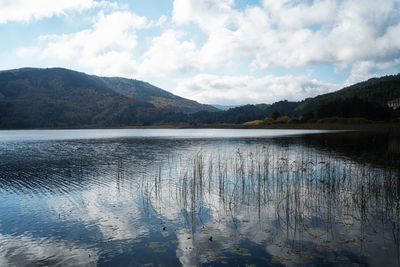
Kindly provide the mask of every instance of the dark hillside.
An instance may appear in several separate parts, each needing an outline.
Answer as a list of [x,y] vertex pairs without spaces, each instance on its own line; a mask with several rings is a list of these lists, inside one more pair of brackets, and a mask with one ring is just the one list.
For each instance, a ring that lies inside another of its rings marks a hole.
[[349,99],[358,98],[366,102],[375,103],[383,107],[387,106],[387,102],[400,97],[400,74],[387,76],[379,78],[373,78],[368,80],[342,89],[332,93],[317,96],[313,98],[309,98],[301,102],[295,111],[298,114],[304,114],[311,111],[316,111],[321,106],[329,103],[338,102]]
[[185,113],[191,113],[203,110],[216,112],[216,108],[176,96],[168,92],[144,82],[119,78],[107,78],[95,76],[60,68],[44,69],[25,68],[0,72],[0,128],[31,128],[54,127],[87,126],[134,125],[157,121],[167,113],[178,111]]

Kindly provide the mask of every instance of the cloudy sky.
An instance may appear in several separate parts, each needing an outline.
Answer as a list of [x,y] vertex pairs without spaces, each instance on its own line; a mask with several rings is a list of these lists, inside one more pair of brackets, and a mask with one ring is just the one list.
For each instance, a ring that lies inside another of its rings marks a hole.
[[339,89],[347,85],[373,77],[400,73],[400,0],[190,0],[0,0],[0,70],[24,67],[63,67],[103,76],[119,76],[143,80],[179,95],[204,103],[228,105],[250,103],[272,103],[281,99],[298,100]]

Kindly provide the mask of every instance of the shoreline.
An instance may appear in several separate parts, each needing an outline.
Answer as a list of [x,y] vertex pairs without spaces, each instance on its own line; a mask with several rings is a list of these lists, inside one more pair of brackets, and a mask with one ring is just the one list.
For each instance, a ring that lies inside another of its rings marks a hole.
[[395,123],[375,122],[377,123],[357,124],[325,123],[291,123],[279,124],[257,125],[229,124],[180,124],[176,125],[168,124],[159,124],[143,126],[136,125],[128,126],[81,126],[71,127],[41,128],[31,128],[9,129],[0,129],[1,130],[54,130],[99,129],[266,129],[309,130],[353,130],[360,131],[383,132],[393,132],[400,133],[400,123]]

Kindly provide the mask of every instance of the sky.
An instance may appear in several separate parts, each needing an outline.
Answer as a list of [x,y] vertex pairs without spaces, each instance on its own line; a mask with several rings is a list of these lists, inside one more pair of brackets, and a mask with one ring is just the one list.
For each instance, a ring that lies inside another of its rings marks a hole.
[[62,67],[100,76],[116,76],[146,81],[180,96],[209,104],[233,105],[263,103],[271,103],[285,99],[295,101],[340,89],[344,87],[374,77],[400,73],[400,0],[189,0],[0,0],[0,70],[28,67]]

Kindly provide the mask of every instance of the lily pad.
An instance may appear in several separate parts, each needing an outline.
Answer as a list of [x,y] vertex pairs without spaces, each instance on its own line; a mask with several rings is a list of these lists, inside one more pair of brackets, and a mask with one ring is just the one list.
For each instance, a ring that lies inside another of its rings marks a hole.
[[166,253],[167,251],[167,249],[165,248],[162,249],[159,248],[152,250],[157,253]]
[[167,247],[178,242],[177,240],[172,240],[164,243],[156,242],[150,242],[145,245],[150,248],[154,248]]
[[207,257],[207,260],[210,261],[216,261],[220,259],[224,259],[227,257],[223,256],[217,256],[211,255]]
[[287,261],[288,261],[292,260],[287,258],[277,256],[273,256],[271,260],[271,263],[274,264],[283,264]]
[[210,233],[210,231],[206,229],[204,229],[199,232],[202,234],[204,234],[209,235]]
[[236,248],[232,250],[234,251],[233,252],[236,254],[243,256],[251,256],[251,254],[248,249],[244,248]]

